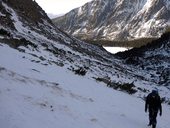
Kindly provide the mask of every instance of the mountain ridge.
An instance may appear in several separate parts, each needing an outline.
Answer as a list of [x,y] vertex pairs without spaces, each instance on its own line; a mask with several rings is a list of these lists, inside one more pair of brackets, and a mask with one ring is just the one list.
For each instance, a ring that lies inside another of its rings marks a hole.
[[146,0],[138,1],[140,0],[133,1],[127,0],[129,1],[123,0],[118,1],[116,0],[95,0],[90,2],[79,8],[73,10],[63,16],[53,19],[53,23],[58,27],[70,34],[71,34],[83,40],[90,40],[87,42],[93,41],[97,42],[98,41],[102,43],[102,41],[113,41],[109,43],[110,45],[114,44],[114,41],[118,41],[118,42],[132,40],[140,38],[157,38],[161,36],[164,32],[168,26],[170,19],[169,12],[170,14],[170,4],[168,0]]

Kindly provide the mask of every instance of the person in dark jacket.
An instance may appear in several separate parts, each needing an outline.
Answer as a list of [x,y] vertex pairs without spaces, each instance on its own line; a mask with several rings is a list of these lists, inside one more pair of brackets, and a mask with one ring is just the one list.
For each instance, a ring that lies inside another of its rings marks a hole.
[[157,120],[156,120],[158,112],[158,110],[161,117],[162,113],[162,110],[161,99],[158,93],[158,90],[154,89],[156,90],[153,90],[146,98],[145,107],[145,111],[146,113],[149,109],[149,122],[148,126],[151,126],[152,124],[152,128],[156,128]]

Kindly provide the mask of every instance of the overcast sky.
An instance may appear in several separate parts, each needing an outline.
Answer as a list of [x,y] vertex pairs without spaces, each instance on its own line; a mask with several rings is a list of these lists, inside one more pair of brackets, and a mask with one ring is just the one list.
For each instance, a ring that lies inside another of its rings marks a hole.
[[35,0],[52,19],[53,17],[51,16],[56,15],[61,15],[66,13],[75,8],[83,5],[87,2],[91,1],[93,0]]

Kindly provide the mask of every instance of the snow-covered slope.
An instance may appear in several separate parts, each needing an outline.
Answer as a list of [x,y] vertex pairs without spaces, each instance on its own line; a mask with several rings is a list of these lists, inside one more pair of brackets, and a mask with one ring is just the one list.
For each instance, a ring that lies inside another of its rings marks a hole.
[[81,7],[75,9],[71,11],[63,16],[53,19],[53,22],[60,28],[68,33],[73,35],[81,39],[89,41],[96,41],[94,42],[99,43],[106,45],[113,45],[115,42],[110,42],[106,43],[101,41],[121,41],[132,40],[140,38],[153,37],[151,38],[159,37],[165,31],[168,26],[168,22],[170,21],[170,4],[169,0],[94,0]]
[[[22,128],[35,128],[39,127],[44,128],[57,128],[55,127],[64,128],[75,128],[79,127],[84,128],[114,128],[112,127],[121,128],[127,127],[134,128],[140,128],[147,127],[148,119],[148,114],[144,113],[144,102],[142,99],[134,97],[120,91],[115,91],[107,87],[106,87],[104,83],[97,82],[87,76],[84,77],[76,75],[72,72],[68,71],[66,67],[60,67],[53,65],[46,66],[35,63],[30,61],[34,58],[30,55],[21,53],[5,45],[0,46],[0,57],[1,61],[0,74],[0,114],[1,112],[0,121],[0,126],[3,128],[15,128],[13,127]],[[163,104],[163,113],[162,117],[158,117],[158,128],[169,128],[170,122],[169,120],[170,110],[169,106]]]
[[[102,47],[91,45],[78,40],[73,37],[68,35],[55,27],[51,22],[42,9],[37,5],[35,1],[29,0],[3,0],[0,4],[0,18],[0,104],[0,127],[7,128],[40,128],[54,128],[58,127],[63,128],[88,127],[105,128],[113,127],[122,128],[126,126],[134,128],[139,127],[145,127],[147,123],[147,114],[143,113],[144,105],[143,97],[149,93],[149,91],[156,87],[160,90],[161,97],[165,97],[165,100],[168,104],[170,97],[169,86],[164,86],[165,82],[160,84],[152,80],[156,78],[154,74],[146,70],[140,70],[136,67],[127,64],[122,60],[116,56],[106,52]],[[159,118],[159,122],[158,126],[168,128],[169,124],[168,117],[170,113],[169,106],[165,103],[163,109],[164,110],[163,117]],[[113,88],[107,88],[107,84]],[[161,40],[159,44],[163,44]],[[13,4],[17,2],[19,4]]]

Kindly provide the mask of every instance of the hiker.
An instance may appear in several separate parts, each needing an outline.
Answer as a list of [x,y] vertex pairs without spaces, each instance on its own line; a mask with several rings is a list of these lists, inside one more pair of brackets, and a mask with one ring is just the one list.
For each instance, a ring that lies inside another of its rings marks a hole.
[[160,96],[159,97],[158,91],[159,90],[155,89],[146,97],[145,107],[145,111],[146,113],[148,109],[149,111],[149,122],[148,126],[151,126],[152,124],[152,128],[156,128],[157,120],[156,120],[158,112],[158,110],[161,117],[162,113],[162,108]]

